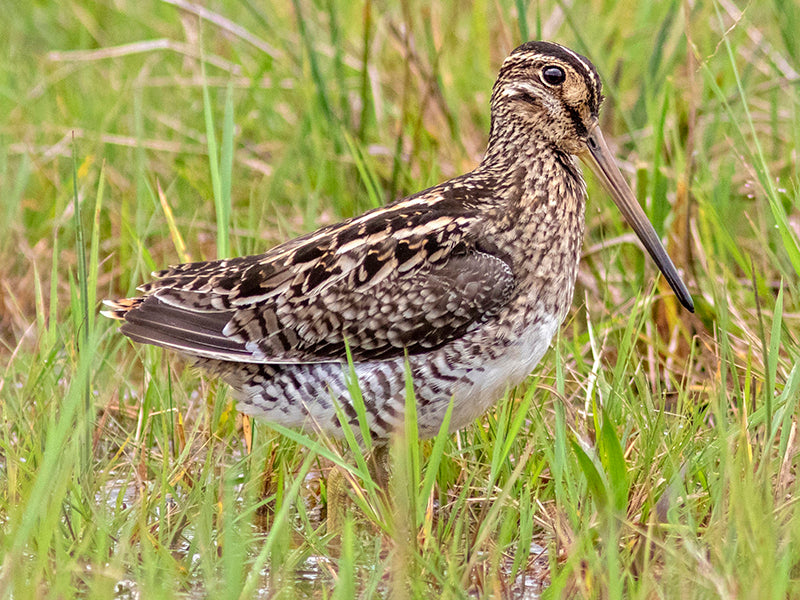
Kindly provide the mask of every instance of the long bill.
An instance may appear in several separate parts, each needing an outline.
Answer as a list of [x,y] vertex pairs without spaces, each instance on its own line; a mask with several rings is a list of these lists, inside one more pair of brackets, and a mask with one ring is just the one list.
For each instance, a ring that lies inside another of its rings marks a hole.
[[584,163],[591,168],[624,216],[662,273],[683,306],[691,312],[694,312],[693,300],[686,286],[677,271],[648,218],[638,203],[632,191],[625,181],[607,146],[599,126],[595,126],[589,134],[586,151],[582,152],[579,156]]

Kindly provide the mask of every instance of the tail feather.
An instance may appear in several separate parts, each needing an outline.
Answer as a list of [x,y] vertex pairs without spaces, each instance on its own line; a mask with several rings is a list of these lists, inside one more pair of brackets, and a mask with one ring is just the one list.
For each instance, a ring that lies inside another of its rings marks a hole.
[[109,308],[99,311],[102,315],[115,320],[125,320],[126,316],[129,312],[137,307],[144,301],[144,297],[136,297],[114,300],[103,300],[103,305]]
[[252,352],[246,348],[245,344],[223,334],[223,329],[232,316],[232,311],[205,311],[197,312],[165,303],[155,296],[147,296],[103,302],[109,309],[101,312],[107,317],[125,322],[119,330],[134,341],[151,344],[176,350],[193,356],[241,362],[252,361]]

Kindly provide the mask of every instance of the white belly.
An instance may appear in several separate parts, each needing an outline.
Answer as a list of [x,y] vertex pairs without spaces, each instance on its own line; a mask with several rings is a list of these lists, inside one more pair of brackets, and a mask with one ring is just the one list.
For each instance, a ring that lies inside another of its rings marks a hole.
[[[560,321],[553,317],[546,317],[539,322],[528,327],[513,343],[509,344],[499,353],[482,361],[479,368],[465,371],[459,381],[454,384],[452,392],[457,410],[453,411],[450,430],[454,431],[462,428],[474,421],[485,412],[511,388],[523,382],[534,369],[545,353],[560,325]],[[440,405],[435,410],[443,415],[448,405]],[[433,435],[437,432],[426,432]]]
[[[545,353],[560,324],[556,316],[544,317],[507,339],[491,337],[485,332],[476,332],[429,354],[409,357],[414,379],[420,437],[431,437],[437,434],[451,400],[455,403],[450,425],[451,432],[463,428],[483,414],[511,388],[521,383],[532,371]],[[290,365],[250,365],[256,374],[270,367],[273,371],[262,378],[251,377],[252,384],[237,387],[240,411],[291,427],[322,430],[337,436],[342,435],[334,403],[352,404],[346,380],[347,366],[336,363]],[[366,405],[371,427],[381,439],[403,425],[405,401],[405,359],[355,364],[360,389]]]

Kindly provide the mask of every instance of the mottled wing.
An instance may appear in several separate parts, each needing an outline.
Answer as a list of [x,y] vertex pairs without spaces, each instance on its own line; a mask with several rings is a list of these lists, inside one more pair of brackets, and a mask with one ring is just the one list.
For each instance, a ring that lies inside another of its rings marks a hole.
[[179,265],[156,275],[158,279],[142,287],[144,297],[110,304],[112,316],[125,319],[122,332],[137,341],[166,346],[193,355],[222,360],[263,363],[341,361],[345,359],[345,339],[355,360],[383,359],[430,350],[460,336],[496,314],[510,299],[516,282],[508,263],[479,247],[473,214],[434,209],[409,201],[391,207],[379,209],[279,246],[263,255],[228,260]]

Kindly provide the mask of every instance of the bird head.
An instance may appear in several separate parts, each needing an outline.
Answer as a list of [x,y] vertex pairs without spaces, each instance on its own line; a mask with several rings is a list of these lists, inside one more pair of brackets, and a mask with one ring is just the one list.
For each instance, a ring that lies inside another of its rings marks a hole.
[[685,307],[690,311],[694,310],[691,296],[648,219],[621,173],[599,127],[599,112],[603,99],[601,81],[596,69],[587,58],[567,48],[550,42],[534,41],[518,46],[504,61],[493,89],[491,101],[492,126],[487,157],[499,154],[535,153],[547,150],[577,156],[589,167],[612,198]]
[[524,44],[515,49],[504,61],[493,89],[491,104],[494,134],[501,127],[511,125],[519,135],[530,135],[533,131],[538,139],[570,154],[579,154],[586,148],[589,132],[596,127],[603,98],[601,81],[594,67],[588,59],[558,44],[537,41]]

